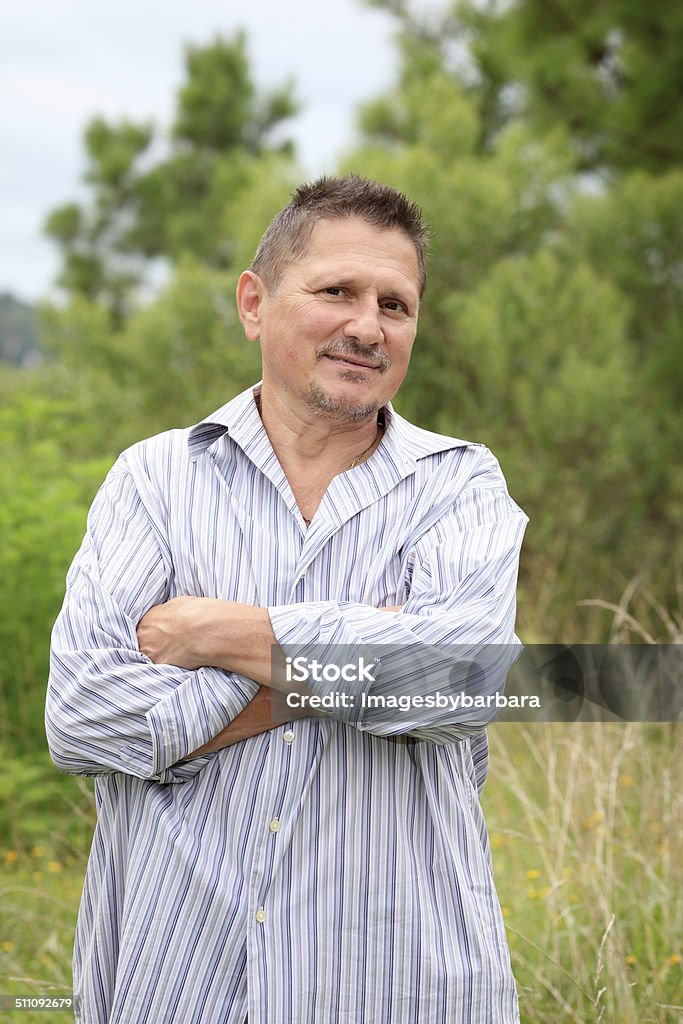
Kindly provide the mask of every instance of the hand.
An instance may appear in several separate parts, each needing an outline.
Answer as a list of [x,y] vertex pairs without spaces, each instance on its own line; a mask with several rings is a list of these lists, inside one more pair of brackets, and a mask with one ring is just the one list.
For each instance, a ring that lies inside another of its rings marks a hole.
[[196,632],[202,621],[203,602],[213,603],[212,599],[182,596],[152,608],[144,615],[138,624],[136,632],[140,651],[156,664],[168,664],[187,669],[196,669],[207,663],[199,655]]
[[271,686],[272,653],[277,644],[267,609],[226,600],[201,597],[181,596],[150,609],[137,624],[137,636],[140,650],[156,664],[168,664],[193,670],[206,665],[243,675],[263,685]]
[[261,686],[255,696],[242,712],[233,719],[225,728],[206,744],[189,754],[186,760],[219,750],[246,739],[277,727],[285,723],[306,717],[312,717],[321,714],[313,709],[297,707],[289,707],[286,702],[286,695],[266,686]]

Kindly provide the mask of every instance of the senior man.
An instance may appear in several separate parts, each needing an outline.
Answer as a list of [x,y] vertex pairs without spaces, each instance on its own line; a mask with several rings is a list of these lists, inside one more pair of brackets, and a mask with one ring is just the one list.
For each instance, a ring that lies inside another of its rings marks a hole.
[[[388,645],[386,650],[513,645],[518,558],[526,517],[509,496],[497,462],[485,447],[428,432],[403,420],[389,404],[408,370],[425,280],[426,231],[417,207],[393,188],[350,175],[304,184],[268,227],[251,266],[238,280],[237,305],[246,336],[261,345],[262,380],[190,430],[173,430],[135,445],[118,459],[92,505],[85,538],[68,575],[66,600],[54,629],[46,719],[52,757],[65,772],[95,776],[98,819],[77,927],[73,968],[79,1021],[96,1024],[354,1024],[511,1024],[518,1019],[517,1000],[478,796],[486,775],[486,737],[481,716],[434,705],[388,718],[366,711],[360,699],[376,686],[361,674],[350,698],[316,711],[300,695],[329,696],[331,685],[312,675],[304,686],[282,670],[283,651]],[[377,677],[387,694],[399,686],[389,666]]]

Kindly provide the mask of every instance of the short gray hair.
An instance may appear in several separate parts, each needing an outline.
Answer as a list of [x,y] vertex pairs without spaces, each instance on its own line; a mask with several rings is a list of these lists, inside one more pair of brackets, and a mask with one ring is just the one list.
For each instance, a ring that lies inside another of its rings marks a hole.
[[429,234],[419,207],[403,193],[389,186],[353,174],[340,177],[324,176],[310,183],[303,184],[296,189],[290,202],[276,215],[263,235],[249,269],[260,276],[270,293],[276,291],[286,267],[302,258],[306,251],[314,226],[318,221],[358,217],[381,229],[401,229],[413,244],[417,255],[419,291],[422,297],[426,284],[426,268]]

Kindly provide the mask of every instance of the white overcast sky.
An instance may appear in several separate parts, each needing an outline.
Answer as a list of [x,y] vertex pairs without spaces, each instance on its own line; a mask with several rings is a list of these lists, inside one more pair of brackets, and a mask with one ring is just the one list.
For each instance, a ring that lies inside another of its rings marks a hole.
[[86,121],[95,114],[168,124],[175,92],[183,77],[182,43],[206,44],[218,33],[229,36],[239,27],[245,27],[254,76],[259,86],[274,86],[293,76],[303,110],[291,127],[306,174],[333,169],[340,153],[353,139],[354,111],[359,102],[372,97],[393,83],[398,61],[393,43],[394,21],[383,12],[369,9],[356,0],[337,0],[328,6],[314,0],[247,0],[241,3],[222,0],[3,0],[0,37],[0,130],[2,141],[0,168],[0,291],[8,290],[29,301],[47,293],[57,271],[57,253],[40,232],[47,211],[77,196],[83,164],[81,136]]

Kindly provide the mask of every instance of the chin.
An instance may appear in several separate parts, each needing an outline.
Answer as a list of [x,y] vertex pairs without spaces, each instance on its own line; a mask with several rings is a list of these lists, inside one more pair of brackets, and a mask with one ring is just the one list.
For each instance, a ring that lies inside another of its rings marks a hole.
[[367,396],[363,398],[359,397],[354,398],[348,395],[340,395],[330,394],[318,385],[312,382],[304,396],[304,400],[309,408],[320,415],[335,418],[339,418],[352,422],[360,422],[367,419],[377,413],[382,404],[378,399]]

